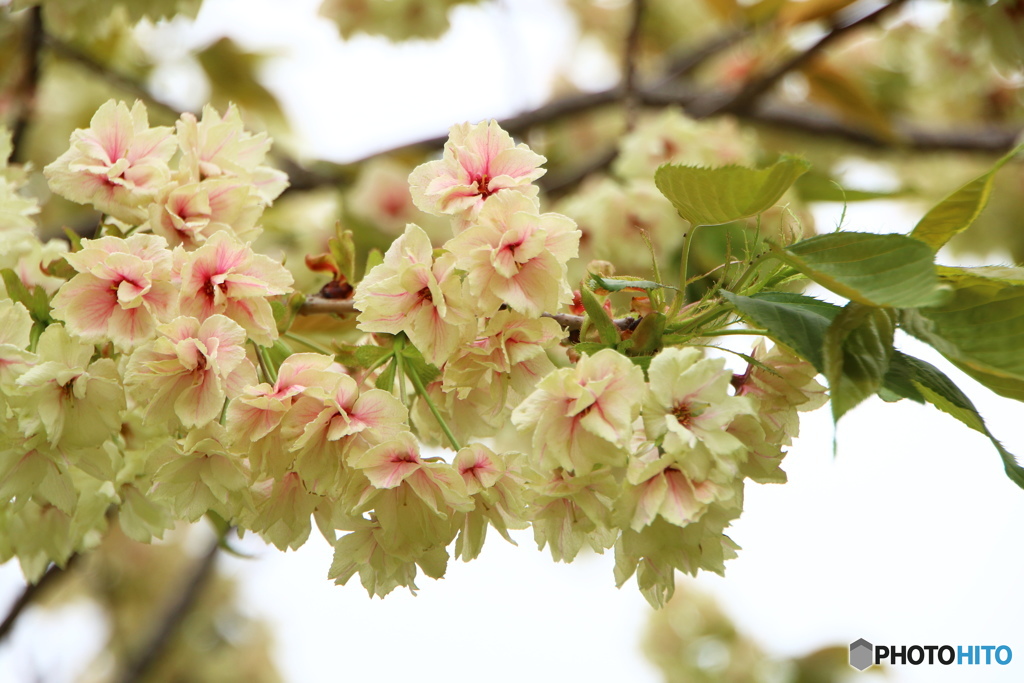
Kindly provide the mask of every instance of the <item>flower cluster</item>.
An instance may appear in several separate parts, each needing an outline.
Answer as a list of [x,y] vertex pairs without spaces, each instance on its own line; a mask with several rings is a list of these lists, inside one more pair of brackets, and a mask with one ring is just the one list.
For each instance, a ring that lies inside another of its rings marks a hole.
[[262,212],[284,188],[284,176],[262,163],[270,141],[243,131],[237,109],[183,116],[175,128],[149,126],[144,105],[103,104],[87,130],[74,131],[70,150],[44,170],[54,192],[104,212],[103,235],[65,248],[42,244],[21,224],[33,211],[0,195],[0,210],[16,214],[13,247],[0,262],[15,278],[0,305],[0,561],[17,555],[30,578],[95,544],[111,518],[136,540],[158,538],[177,521],[212,516],[284,549],[302,546],[315,526],[336,550],[329,577],[342,584],[355,575],[374,596],[444,573],[451,553],[467,562],[480,554],[490,527],[511,543],[510,530],[532,527],[536,541],[558,560],[570,561],[584,548],[615,551],[618,584],[634,575],[648,600],[660,605],[673,593],[673,571],[721,570],[736,548],[723,531],[741,511],[744,480],[784,481],[778,465],[797,427],[796,411],[818,407],[825,399],[809,364],[780,349],[755,348],[752,366],[738,376],[694,345],[632,351],[641,320],[622,327],[608,318],[597,343],[588,323],[568,331],[564,308],[580,303],[568,282],[569,264],[579,253],[581,232],[568,216],[542,211],[536,184],[544,160],[491,122],[454,126],[442,157],[412,171],[409,196],[418,208],[451,223],[451,236],[437,249],[421,226],[410,223],[354,289],[357,345],[337,344],[338,354],[296,352],[279,336],[290,324],[283,302],[294,282],[281,263],[252,250]]

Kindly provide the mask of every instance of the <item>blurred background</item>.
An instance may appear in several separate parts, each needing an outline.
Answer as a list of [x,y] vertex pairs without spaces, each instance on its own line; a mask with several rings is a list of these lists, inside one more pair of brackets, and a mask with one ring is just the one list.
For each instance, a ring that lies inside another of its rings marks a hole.
[[[662,162],[712,165],[764,163],[786,152],[808,157],[814,168],[760,224],[758,234],[808,234],[836,229],[907,233],[930,206],[985,170],[1014,144],[1024,120],[1024,7],[1020,2],[796,0],[290,0],[133,0],[0,2],[0,114],[14,135],[12,161],[39,169],[66,150],[68,137],[109,97],[146,100],[153,124],[170,124],[180,112],[237,103],[250,129],[266,130],[274,137],[273,163],[290,174],[292,186],[264,216],[263,252],[285,257],[303,291],[314,292],[326,279],[302,267],[303,255],[323,251],[337,221],[356,232],[358,249],[383,248],[412,221],[443,241],[447,225],[417,211],[408,197],[407,173],[438,153],[451,124],[493,118],[548,159],[542,206],[572,216],[585,233],[581,267],[593,258],[614,261],[619,273],[649,276],[650,260],[636,229],[649,231],[666,273],[678,268],[685,225],[653,187],[653,171]],[[634,587],[614,588],[611,556],[584,556],[571,565],[554,564],[522,531],[516,548],[495,538],[473,564],[452,564],[444,581],[423,580],[417,597],[401,591],[372,601],[358,585],[335,586],[325,578],[333,549],[316,534],[297,552],[281,553],[249,535],[211,559],[211,576],[191,598],[148,681],[564,680],[613,681],[924,681],[967,680],[957,667],[902,667],[858,673],[847,665],[847,644],[862,637],[876,644],[1009,645],[1017,657],[1007,666],[971,669],[969,680],[1018,681],[1024,678],[1024,555],[1015,523],[1024,518],[1024,494],[1007,479],[989,441],[928,406],[873,399],[858,407],[835,430],[825,410],[804,415],[801,436],[784,462],[788,484],[747,486],[744,514],[729,534],[743,548],[721,576],[682,580],[671,605],[655,614]],[[0,681],[110,681],[189,587],[213,532],[200,525],[144,547],[111,531],[100,547],[51,581],[0,640]],[[940,263],[1020,265],[1024,257],[1024,171],[1011,163],[997,176],[990,204],[971,229],[942,250]],[[1010,452],[1024,453],[1020,405],[995,396],[910,338],[899,347],[941,367],[964,389]],[[98,216],[53,196],[38,172],[27,175],[28,190],[45,201],[37,220],[45,237],[57,237],[64,225],[90,235]],[[697,234],[689,272],[709,272],[754,233],[747,222]],[[16,562],[0,565],[0,615],[23,594],[25,582]],[[306,334],[330,336],[333,329],[311,322]]]

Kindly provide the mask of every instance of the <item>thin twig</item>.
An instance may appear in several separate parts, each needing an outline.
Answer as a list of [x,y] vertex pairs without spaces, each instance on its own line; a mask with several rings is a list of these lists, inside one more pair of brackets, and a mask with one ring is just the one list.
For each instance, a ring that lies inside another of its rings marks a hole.
[[766,74],[750,81],[733,97],[709,111],[705,116],[746,111],[752,109],[760,98],[767,93],[788,74],[798,69],[836,40],[850,32],[877,22],[881,17],[903,4],[907,0],[893,0],[887,4],[873,12],[851,21],[833,23],[829,31],[817,42],[805,50],[797,53]]
[[[653,87],[634,87],[634,95],[640,104],[651,107],[679,105],[689,114],[698,118],[708,114],[707,102],[723,102],[733,115],[753,125],[765,125],[812,136],[835,138],[871,148],[931,152],[956,151],[996,154],[1010,149],[1021,131],[1017,129],[991,128],[968,130],[933,131],[907,125],[895,125],[895,139],[886,139],[841,121],[818,109],[769,104],[744,109],[730,103],[740,96],[721,90],[700,90],[666,79]],[[532,128],[623,102],[627,95],[621,84],[602,91],[571,95],[499,122],[510,134],[519,135]],[[383,150],[328,171],[309,169],[281,152],[275,155],[289,171],[291,184],[287,191],[300,191],[338,184],[340,174],[349,173],[359,164],[376,157],[412,151],[440,150],[448,137],[441,135]],[[76,62],[121,89],[174,116],[180,114],[176,109],[152,96],[144,86],[112,70],[59,39],[45,34],[44,44],[63,58]],[[751,28],[746,27],[725,34],[702,45],[689,54],[677,59],[669,69],[670,75],[684,75],[750,33]],[[593,172],[606,168],[615,156],[611,150],[580,169],[547,182],[549,191],[565,191]],[[890,10],[906,0],[894,0],[875,13],[835,29],[808,51],[815,52],[847,31],[877,19],[881,12]],[[810,57],[802,52],[765,77],[766,85],[757,85],[766,90],[791,67],[790,63]]]
[[637,83],[637,71],[636,64],[645,5],[645,0],[632,0],[630,24],[626,37],[623,58],[623,70],[622,85],[627,133],[634,128],[638,114],[639,102],[636,95]]
[[51,564],[43,575],[36,583],[27,584],[21,594],[12,605],[4,619],[0,624],[0,643],[11,633],[20,614],[44,591],[57,580],[68,572],[79,556],[75,554],[68,559],[63,568],[55,564]]
[[36,5],[29,10],[25,27],[24,50],[24,66],[23,75],[17,91],[21,102],[11,132],[12,160],[21,164],[27,160],[25,149],[25,139],[35,113],[38,87],[41,75],[41,51],[44,34],[41,5]]
[[[333,314],[338,315],[350,314],[356,311],[353,300],[345,300],[325,299],[320,297],[310,296],[298,310],[299,315]],[[542,315],[554,320],[567,330],[579,330],[585,317],[576,315],[557,313],[543,313]],[[632,329],[637,324],[637,318],[625,317],[613,321],[620,330]]]
[[155,97],[146,87],[132,79],[114,71],[108,66],[99,62],[87,54],[66,42],[45,32],[42,38],[43,44],[61,58],[74,63],[99,76],[113,86],[143,101],[148,105],[160,110],[173,118],[177,118],[182,112],[177,108]]
[[121,683],[135,683],[143,680],[164,653],[171,642],[175,633],[199,598],[208,581],[212,577],[216,558],[221,545],[218,538],[209,548],[198,564],[191,578],[161,622],[159,627],[150,640],[143,648],[137,658],[133,660],[120,679]]

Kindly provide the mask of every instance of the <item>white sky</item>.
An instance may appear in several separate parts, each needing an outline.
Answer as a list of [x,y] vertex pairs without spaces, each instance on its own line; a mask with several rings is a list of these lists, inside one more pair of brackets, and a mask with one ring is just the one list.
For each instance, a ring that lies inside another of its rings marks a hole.
[[[790,655],[863,637],[876,644],[1008,644],[1016,656],[1008,667],[972,668],[968,677],[957,667],[905,667],[892,671],[892,681],[1018,681],[1024,679],[1024,555],[1016,522],[1024,517],[1024,493],[1006,479],[995,451],[985,439],[930,407],[905,402],[889,406],[874,398],[851,412],[839,426],[837,456],[832,458],[832,424],[825,410],[806,416],[801,437],[785,462],[791,481],[783,486],[747,486],[745,512],[730,534],[743,548],[722,578],[704,574],[698,584],[718,597],[731,617],[774,655]],[[398,590],[383,601],[369,599],[356,580],[341,588],[325,580],[332,550],[315,534],[296,554],[262,550],[259,561],[225,560],[224,565],[239,577],[248,607],[276,624],[279,662],[289,681],[380,680],[521,682],[525,680],[646,683],[660,680],[637,648],[649,609],[634,585],[615,590],[610,556],[584,558],[571,565],[556,565],[523,534],[518,549],[493,538],[474,563],[453,562],[444,581],[422,580],[418,598]],[[264,73],[297,127],[304,152],[340,160],[444,130],[454,122],[509,115],[544,101],[551,85],[550,68],[571,58],[573,27],[558,2],[507,0],[499,10],[456,12],[451,34],[439,43],[398,46],[363,38],[339,46],[330,25],[312,17],[317,0],[208,0],[195,26],[160,27],[150,33],[153,49],[172,58],[227,33],[249,47],[279,52]],[[99,644],[93,615],[75,606],[56,625],[34,610],[9,644],[0,649],[0,683],[42,670],[48,683],[73,680],[80,661]],[[900,348],[939,365],[967,392],[1011,451],[1024,455],[1020,404],[997,398],[910,339]],[[907,231],[915,218],[896,205],[878,202],[848,207],[846,229],[883,232]],[[205,96],[192,80],[167,69],[154,77],[162,93],[189,107]],[[21,587],[17,567],[0,567],[0,604],[7,604]],[[834,225],[839,207],[817,209],[819,225]],[[461,80],[455,76],[485,65],[491,77]],[[598,66],[587,67],[595,84],[609,75]],[[851,669],[851,680],[865,680]]]

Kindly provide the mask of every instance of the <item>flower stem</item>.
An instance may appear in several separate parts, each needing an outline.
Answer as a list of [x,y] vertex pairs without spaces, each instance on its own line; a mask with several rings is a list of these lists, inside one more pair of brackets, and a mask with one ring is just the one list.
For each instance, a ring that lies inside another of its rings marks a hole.
[[410,369],[408,376],[412,382],[418,395],[426,402],[431,412],[439,424],[441,429],[448,439],[455,451],[461,450],[461,446],[425,389],[422,380],[414,370]]
[[257,344],[254,344],[259,364],[265,378],[269,384],[276,384],[277,378],[277,374],[265,348]]
[[330,356],[335,356],[334,352],[319,344],[302,336],[289,332],[284,332],[281,336],[301,344],[319,353]]

